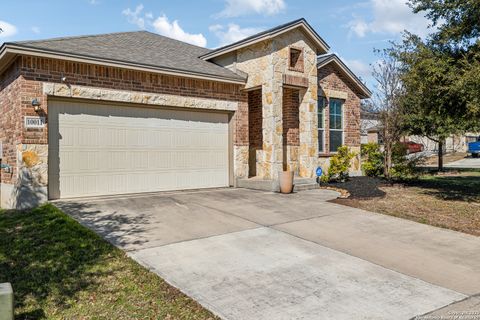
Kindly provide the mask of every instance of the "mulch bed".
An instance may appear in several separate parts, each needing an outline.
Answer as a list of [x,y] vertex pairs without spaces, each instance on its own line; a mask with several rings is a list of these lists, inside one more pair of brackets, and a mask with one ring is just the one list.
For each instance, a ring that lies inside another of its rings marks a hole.
[[391,185],[391,184],[382,179],[378,178],[362,176],[360,177],[351,177],[348,181],[344,182],[331,182],[322,186],[323,188],[330,189],[341,189],[346,190],[349,194],[348,199],[361,199],[379,197],[384,197],[386,193],[378,188],[387,185]]

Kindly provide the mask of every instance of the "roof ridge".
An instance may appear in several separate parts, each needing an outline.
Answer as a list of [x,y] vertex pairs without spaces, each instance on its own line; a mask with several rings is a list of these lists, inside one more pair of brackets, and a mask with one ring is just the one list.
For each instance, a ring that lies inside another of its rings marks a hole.
[[68,36],[49,38],[45,39],[31,40],[26,40],[10,42],[9,43],[13,44],[17,44],[34,43],[45,42],[58,41],[75,39],[88,38],[93,38],[110,35],[116,35],[125,34],[136,33],[147,32],[149,31],[141,30],[138,30],[134,31],[127,31],[113,32],[98,34],[85,35],[75,36]]
[[262,31],[240,40],[224,46],[217,48],[206,54],[200,56],[201,59],[208,60],[217,56],[224,54],[250,42],[257,42],[261,39],[265,37],[269,37],[278,33],[284,32],[290,28],[295,28],[299,26],[303,26],[307,31],[312,38],[321,49],[322,47],[322,51],[329,51],[329,46],[325,41],[314,29],[307,21],[306,19],[302,17],[269,29]]
[[[292,25],[299,22],[303,20],[303,21],[307,21],[302,17],[280,25],[261,31],[249,36],[239,40],[223,46],[216,48],[210,51],[220,51],[224,49],[224,48],[233,47],[236,45],[262,35],[266,35],[275,30],[281,29],[288,25]],[[203,55],[199,57],[202,58]]]
[[337,56],[335,53],[332,52],[323,54],[316,56],[319,58],[323,58],[329,56]]
[[204,54],[205,54],[213,50],[208,48],[199,46],[176,39],[163,35],[153,32],[146,30],[139,30],[135,31],[126,31],[97,34],[88,35],[72,36],[57,37],[44,39],[32,40],[26,40],[11,42],[7,43],[14,44],[32,44],[48,42],[60,41],[69,40],[73,40],[85,38],[96,38],[105,36],[116,35],[128,34],[137,33],[145,33],[159,37],[167,38],[170,40],[199,49],[205,50]]

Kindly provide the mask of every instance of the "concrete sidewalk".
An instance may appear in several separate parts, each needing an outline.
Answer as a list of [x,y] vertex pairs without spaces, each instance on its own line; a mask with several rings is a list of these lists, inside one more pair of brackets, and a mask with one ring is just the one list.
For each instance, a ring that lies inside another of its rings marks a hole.
[[470,157],[463,159],[445,164],[444,166],[448,168],[452,168],[473,169],[480,169],[480,158],[475,158]]
[[208,191],[167,193],[112,199],[94,199],[60,202],[55,204],[121,248],[128,251],[129,255],[225,319],[408,319],[462,300],[480,291],[480,238],[327,202],[338,195],[334,191],[314,190],[287,195],[241,189],[221,189]]
[[323,217],[299,221],[273,226],[276,229],[374,263],[410,276],[469,295],[480,293],[480,238],[470,235],[435,227],[385,215],[370,212],[359,209],[328,203],[329,211],[342,213]]

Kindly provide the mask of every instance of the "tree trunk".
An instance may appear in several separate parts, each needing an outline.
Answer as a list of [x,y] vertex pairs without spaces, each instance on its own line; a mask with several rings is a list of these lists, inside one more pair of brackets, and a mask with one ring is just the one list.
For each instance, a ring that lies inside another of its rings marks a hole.
[[443,140],[440,139],[438,143],[438,171],[442,171],[444,170],[443,163]]
[[384,174],[385,178],[390,179],[390,176],[392,164],[392,147],[390,142],[386,142],[384,148],[385,146],[384,165]]

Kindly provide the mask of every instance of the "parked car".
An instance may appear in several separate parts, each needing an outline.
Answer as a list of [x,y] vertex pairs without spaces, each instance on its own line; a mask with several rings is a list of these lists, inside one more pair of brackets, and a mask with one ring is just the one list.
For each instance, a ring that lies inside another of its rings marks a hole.
[[479,135],[476,142],[470,142],[468,145],[468,150],[467,152],[469,153],[475,158],[479,157],[480,153],[480,137]]
[[408,142],[402,142],[402,144],[404,144],[407,149],[407,154],[415,153],[424,151],[424,145],[420,143],[416,143],[411,141],[406,141]]

